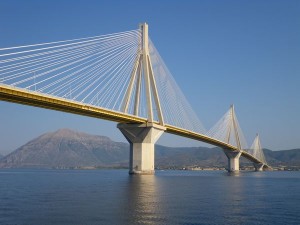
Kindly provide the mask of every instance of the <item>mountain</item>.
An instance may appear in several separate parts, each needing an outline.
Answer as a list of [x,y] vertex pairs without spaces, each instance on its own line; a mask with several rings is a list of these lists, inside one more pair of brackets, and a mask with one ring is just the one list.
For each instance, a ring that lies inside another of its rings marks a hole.
[[[109,138],[104,136],[92,135],[67,129],[61,129],[55,132],[50,132],[42,135],[22,146],[8,155],[0,159],[0,168],[22,167],[54,168],[89,167],[128,167],[129,155],[129,146],[127,143],[115,142]],[[217,148],[195,147],[178,147],[174,148],[164,146],[156,145],[155,158],[155,165],[159,168],[179,168],[192,166],[207,167],[226,167],[227,163],[227,158],[221,149]],[[272,166],[296,166],[300,167],[300,149],[280,151],[273,151],[265,149],[264,152],[268,163]],[[246,165],[253,165],[243,157],[241,160],[241,166]]]
[[10,154],[0,160],[0,167],[40,167],[44,168],[59,167],[63,167],[96,166],[114,166],[127,165],[128,157],[128,144],[111,141],[108,137],[91,135],[66,129],[60,129],[59,131],[44,134],[22,146]]
[[0,155],[0,159],[4,157],[1,153]]
[[156,167],[163,168],[178,168],[191,166],[212,167],[225,167],[226,163],[227,163],[227,159],[224,153],[218,148],[194,147],[180,147],[174,148],[157,145],[155,153],[155,163]]
[[281,165],[286,166],[284,165],[292,166],[296,166],[300,167],[300,149],[285,150],[277,151],[273,151],[266,149],[264,149],[264,153],[267,161],[270,165],[279,166]]

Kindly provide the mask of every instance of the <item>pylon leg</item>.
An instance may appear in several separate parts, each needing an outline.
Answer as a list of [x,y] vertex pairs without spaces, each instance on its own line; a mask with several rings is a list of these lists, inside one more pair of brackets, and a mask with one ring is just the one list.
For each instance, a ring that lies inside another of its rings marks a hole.
[[254,167],[255,167],[255,171],[263,171],[264,164],[262,163],[253,163]]

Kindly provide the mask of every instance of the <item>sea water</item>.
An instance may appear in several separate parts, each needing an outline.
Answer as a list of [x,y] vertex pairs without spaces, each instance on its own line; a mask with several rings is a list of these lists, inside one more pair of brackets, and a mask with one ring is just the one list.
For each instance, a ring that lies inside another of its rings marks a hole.
[[107,224],[129,225],[146,224],[184,224],[188,225],[197,224],[230,224],[251,225],[268,224],[277,225],[300,224],[300,172],[240,172],[236,174],[230,174],[224,171],[156,171],[156,175],[130,176],[127,170],[48,170],[0,169],[0,224],[15,225],[19,224],[30,225],[52,225],[65,224],[80,225]]

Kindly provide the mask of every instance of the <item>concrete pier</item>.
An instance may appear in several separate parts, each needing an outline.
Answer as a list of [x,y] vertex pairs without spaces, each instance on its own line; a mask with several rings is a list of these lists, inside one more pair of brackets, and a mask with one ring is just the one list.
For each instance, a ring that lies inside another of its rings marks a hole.
[[254,167],[255,167],[255,171],[263,171],[264,164],[262,163],[253,163]]
[[226,155],[228,159],[228,169],[227,167],[228,172],[238,172],[239,170],[239,159],[241,155],[241,152],[237,151],[232,151],[227,149],[223,149],[223,150]]
[[150,123],[146,124],[121,124],[120,122],[117,126],[130,144],[130,149],[129,172],[131,174],[154,174],[154,146],[156,142],[163,133],[165,129],[165,127]]

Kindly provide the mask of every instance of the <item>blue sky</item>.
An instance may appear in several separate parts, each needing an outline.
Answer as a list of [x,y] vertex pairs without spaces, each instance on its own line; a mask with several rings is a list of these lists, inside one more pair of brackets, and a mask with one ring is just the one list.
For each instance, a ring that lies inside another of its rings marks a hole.
[[[255,0],[251,1],[131,1],[71,1],[61,0],[43,1],[1,0],[0,5],[0,48],[14,46],[63,40],[79,38],[130,30],[137,28],[140,22],[147,22],[149,26],[149,34],[175,79],[206,128],[212,127],[228,109],[230,104],[234,103],[240,124],[249,143],[253,140],[256,133],[260,133],[263,146],[274,150],[300,148],[300,95],[299,91],[300,81],[300,1]],[[105,135],[117,141],[126,141],[116,128],[116,124],[111,122],[4,102],[0,102],[0,144],[0,153],[10,152],[31,139],[43,133],[65,127],[94,134]],[[202,146],[202,143],[165,134],[158,143],[171,146]]]

